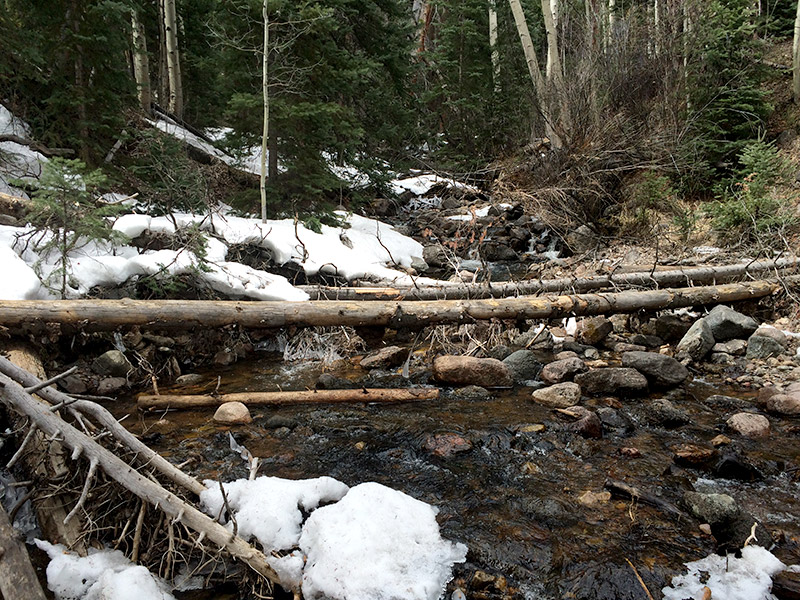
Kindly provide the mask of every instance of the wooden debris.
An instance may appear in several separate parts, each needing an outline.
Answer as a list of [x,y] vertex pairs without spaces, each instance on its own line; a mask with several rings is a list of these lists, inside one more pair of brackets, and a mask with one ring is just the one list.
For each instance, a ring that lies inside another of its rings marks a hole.
[[620,481],[612,480],[607,480],[603,486],[614,495],[620,496],[652,506],[664,512],[680,519],[685,516],[682,511],[672,504],[662,499],[650,494],[642,492],[637,488]]
[[166,409],[185,409],[209,407],[215,407],[228,402],[238,402],[252,406],[274,406],[311,403],[373,403],[406,402],[439,399],[439,388],[429,388],[369,389],[328,390],[312,390],[269,392],[247,392],[216,395],[139,395],[138,400],[138,407],[143,410]]
[[15,598],[21,600],[47,600],[41,587],[27,551],[24,544],[13,527],[5,510],[0,505],[0,597],[7,599]]

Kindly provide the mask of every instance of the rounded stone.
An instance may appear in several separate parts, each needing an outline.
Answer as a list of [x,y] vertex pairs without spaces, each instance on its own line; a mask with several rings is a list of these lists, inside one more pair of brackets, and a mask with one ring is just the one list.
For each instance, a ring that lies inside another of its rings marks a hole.
[[433,362],[433,375],[437,381],[457,385],[475,385],[488,388],[497,387],[511,387],[513,383],[513,378],[510,370],[507,365],[497,359],[489,358],[480,358],[465,356],[446,355],[438,357]]
[[765,403],[766,409],[771,412],[783,415],[800,415],[800,393],[796,392],[792,394],[775,394],[768,397]]
[[581,389],[579,385],[572,382],[564,382],[536,390],[532,394],[532,399],[537,402],[546,406],[554,408],[566,408],[574,405],[579,402],[581,395]]
[[233,425],[248,424],[252,422],[252,418],[246,405],[240,402],[226,402],[221,405],[214,414],[213,419],[216,423],[222,424]]
[[735,432],[746,437],[763,437],[769,434],[770,430],[769,420],[764,416],[751,413],[742,412],[734,415],[727,420],[728,427]]

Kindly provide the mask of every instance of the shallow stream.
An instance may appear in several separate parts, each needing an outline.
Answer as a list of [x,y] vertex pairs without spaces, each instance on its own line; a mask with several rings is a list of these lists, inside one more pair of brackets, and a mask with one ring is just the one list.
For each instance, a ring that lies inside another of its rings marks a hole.
[[[583,496],[587,492],[601,494],[608,479],[622,481],[683,510],[682,497],[686,490],[727,493],[768,528],[777,542],[774,553],[788,564],[800,564],[800,420],[772,419],[772,436],[756,442],[729,434],[734,442],[719,449],[716,465],[680,466],[674,459],[676,447],[689,443],[711,448],[711,439],[724,432],[727,416],[753,404],[746,394],[697,379],[669,399],[690,417],[690,423],[671,428],[648,424],[647,399],[591,400],[586,405],[598,407],[616,406],[600,439],[586,439],[564,429],[570,418],[530,401],[531,387],[495,393],[491,399],[462,399],[445,388],[439,401],[386,405],[311,405],[253,408],[254,424],[229,428],[212,423],[212,410],[140,415],[138,423],[128,425],[164,456],[201,478],[233,479],[248,476],[245,462],[229,449],[228,430],[262,462],[258,474],[290,478],[332,476],[350,485],[374,480],[437,506],[443,537],[469,545],[468,563],[457,566],[455,582],[471,598],[569,598],[619,600],[647,598],[636,572],[655,598],[685,562],[705,556],[716,548],[716,540],[702,531],[696,519],[675,514],[622,496]],[[313,388],[322,368],[319,363],[284,364],[279,354],[259,353],[254,358],[208,373],[206,382],[194,387],[164,388],[160,392],[201,393],[219,388],[219,393]],[[365,385],[391,387],[407,385],[398,372],[372,372]],[[344,362],[331,370],[338,377],[364,378],[365,372]],[[416,374],[412,364],[411,381],[428,381],[422,366]],[[727,471],[718,464],[727,455],[731,460]],[[118,413],[134,410],[131,404],[117,406]],[[443,455],[454,443],[461,451]]]

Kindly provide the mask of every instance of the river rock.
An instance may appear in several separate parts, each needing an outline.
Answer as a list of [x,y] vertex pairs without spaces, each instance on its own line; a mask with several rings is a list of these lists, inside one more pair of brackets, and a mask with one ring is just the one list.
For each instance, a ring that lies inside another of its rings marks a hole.
[[646,408],[645,420],[652,424],[668,427],[676,427],[690,422],[689,414],[675,406],[672,402],[664,398],[653,400]]
[[613,350],[618,353],[637,352],[647,352],[647,347],[640,345],[621,341],[613,344]]
[[723,305],[718,305],[704,318],[717,342],[721,342],[736,338],[746,338],[753,334],[758,327],[758,323],[752,318]]
[[575,381],[585,393],[593,395],[638,395],[644,393],[648,389],[647,379],[635,369],[623,367],[609,367],[596,369],[585,373],[581,373],[575,376]]
[[581,406],[573,406],[566,409],[570,411],[578,417],[577,421],[566,425],[565,429],[581,436],[585,438],[598,439],[602,438],[602,423],[597,414]]
[[780,330],[770,325],[763,324],[755,331],[753,335],[767,337],[771,338],[780,344],[785,348],[788,344],[789,341],[786,335]]
[[672,357],[653,352],[634,351],[622,354],[622,367],[634,368],[644,375],[652,385],[660,387],[675,387],[688,378],[690,374],[687,368]]
[[766,400],[765,405],[766,409],[771,412],[783,415],[800,415],[800,393],[792,394],[776,394],[771,396]]
[[742,339],[733,339],[723,342],[717,342],[712,348],[712,353],[723,353],[735,356],[741,356],[745,354],[747,347],[747,342]]
[[127,379],[124,377],[107,377],[100,380],[97,387],[97,394],[102,396],[115,394],[127,386]]
[[766,359],[772,357],[780,356],[785,350],[784,346],[773,338],[754,334],[748,339],[746,357],[748,360],[761,359]]
[[579,402],[581,395],[581,390],[580,386],[572,382],[564,382],[536,390],[532,394],[532,399],[539,403],[552,408],[565,408],[575,405]]
[[362,359],[360,363],[361,367],[366,369],[387,368],[398,366],[404,362],[408,354],[408,350],[402,348],[397,346],[388,346],[367,354]]
[[694,444],[681,444],[672,449],[674,452],[673,459],[677,464],[690,467],[701,467],[706,465],[717,456],[717,451],[712,448],[705,447]]
[[134,370],[130,362],[121,351],[115,350],[110,350],[101,355],[94,360],[92,364],[92,370],[99,375],[103,376],[118,377],[126,377],[129,371]]
[[679,354],[688,354],[693,360],[698,361],[702,360],[705,356],[709,352],[716,342],[710,327],[704,319],[698,319],[690,328],[676,346],[676,352]]
[[348,389],[353,387],[353,382],[345,378],[338,377],[330,373],[321,373],[319,376],[315,384],[316,389],[332,390],[339,389]]
[[745,412],[740,412],[729,418],[726,423],[730,429],[737,433],[746,437],[754,438],[767,436],[770,431],[770,427],[769,420],[762,415]]
[[252,418],[246,405],[240,402],[227,402],[220,405],[212,418],[216,423],[230,425],[235,425],[248,424],[252,422]]
[[613,330],[613,325],[611,321],[605,317],[599,316],[597,317],[585,318],[577,323],[576,335],[576,339],[581,342],[591,346],[595,346],[604,340]]
[[514,352],[501,361],[509,368],[515,381],[520,382],[528,380],[533,380],[537,378],[542,369],[542,364],[538,361],[534,352],[526,349],[522,349]]
[[445,267],[449,266],[447,251],[441,244],[436,244],[423,247],[423,259],[430,267]]
[[72,374],[58,380],[57,385],[70,394],[84,394],[88,391],[88,387],[81,377],[76,374]]
[[549,351],[554,348],[555,342],[551,332],[547,329],[540,331],[537,327],[532,327],[527,331],[515,337],[513,341],[513,346],[529,349]]
[[451,392],[451,397],[457,399],[477,401],[491,399],[492,395],[488,390],[480,386],[474,385],[469,385],[462,387],[456,388]]
[[203,382],[205,378],[201,375],[196,373],[190,373],[179,376],[175,381],[177,385],[187,386],[192,385],[197,385]]
[[732,520],[738,517],[740,510],[734,498],[726,494],[705,493],[693,492],[686,492],[684,495],[684,502],[694,516],[703,522],[713,525]]
[[657,336],[667,342],[671,342],[679,340],[690,330],[691,324],[679,316],[671,313],[667,313],[658,317],[655,321],[655,331]]
[[433,362],[433,374],[436,380],[440,382],[458,385],[476,385],[488,388],[497,387],[511,387],[513,383],[513,378],[510,370],[507,365],[497,359],[489,358],[480,358],[465,356],[446,355],[438,357]]
[[541,380],[549,384],[559,383],[573,379],[576,374],[584,372],[589,369],[580,358],[567,358],[549,363],[542,368],[540,375]]
[[458,453],[469,451],[473,447],[472,443],[461,435],[456,433],[441,433],[431,435],[426,438],[422,444],[423,450],[435,456],[443,458],[448,458]]
[[651,335],[643,334],[639,333],[631,336],[630,341],[633,344],[644,346],[648,348],[658,348],[665,344],[664,340],[660,337],[655,335]]

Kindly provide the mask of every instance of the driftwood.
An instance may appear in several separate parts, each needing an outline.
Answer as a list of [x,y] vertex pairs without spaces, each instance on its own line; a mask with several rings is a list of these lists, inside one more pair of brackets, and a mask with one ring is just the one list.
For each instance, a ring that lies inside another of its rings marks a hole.
[[626,498],[652,506],[676,518],[681,519],[686,516],[681,510],[674,505],[656,496],[641,491],[637,488],[621,481],[608,479],[603,486],[614,495]]
[[46,600],[46,597],[40,585],[24,544],[13,527],[5,510],[0,505],[0,597],[7,599],[30,600]]
[[772,272],[785,274],[800,267],[800,259],[793,257],[775,260],[755,261],[730,265],[680,268],[660,271],[656,270],[626,273],[613,273],[580,278],[570,277],[545,280],[526,280],[514,282],[459,284],[444,282],[440,285],[397,287],[324,287],[308,285],[300,287],[310,295],[312,300],[427,300],[499,298],[517,296],[564,292],[579,293],[616,287],[629,287],[633,286],[652,288],[726,283],[742,277]]
[[28,417],[33,425],[46,434],[72,450],[73,460],[83,455],[90,463],[90,473],[80,499],[71,514],[80,510],[88,492],[92,473],[100,468],[110,477],[142,500],[160,509],[174,522],[179,522],[225,550],[233,557],[243,561],[258,573],[272,582],[280,584],[280,578],[269,565],[265,556],[241,538],[234,535],[220,524],[126,463],[110,451],[65,421],[56,413],[30,395],[16,382],[4,374],[0,374],[0,399],[7,407]]
[[138,407],[143,410],[162,409],[184,409],[208,407],[215,407],[228,402],[238,402],[253,406],[276,406],[293,404],[314,403],[403,402],[439,399],[439,388],[373,389],[362,389],[330,390],[313,390],[270,392],[250,392],[215,395],[139,395],[138,400]]
[[0,324],[15,333],[35,331],[56,323],[87,331],[98,331],[137,326],[155,329],[181,329],[220,327],[234,324],[251,328],[277,328],[291,326],[382,326],[394,328],[422,328],[429,325],[496,319],[539,319],[634,312],[640,310],[657,310],[724,303],[764,297],[799,282],[800,278],[794,276],[778,281],[758,281],[702,287],[573,295],[474,300],[410,301],[373,301],[263,302],[217,301],[59,300],[0,301]]

